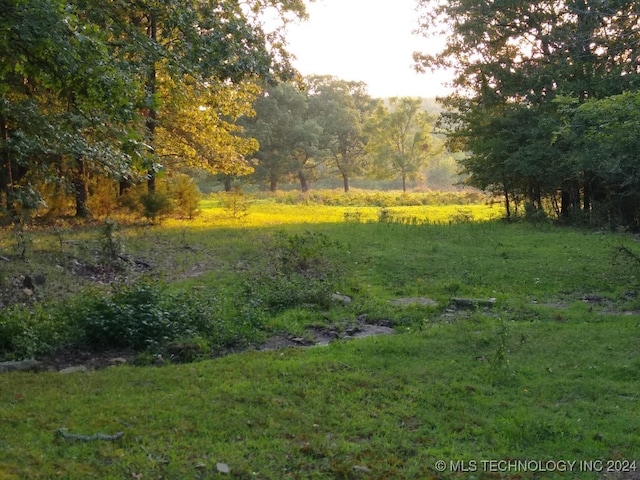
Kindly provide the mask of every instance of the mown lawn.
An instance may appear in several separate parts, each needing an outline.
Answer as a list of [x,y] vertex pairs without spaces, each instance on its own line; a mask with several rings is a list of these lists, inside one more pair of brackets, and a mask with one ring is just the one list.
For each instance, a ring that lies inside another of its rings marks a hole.
[[[360,318],[393,324],[396,335],[335,342],[326,347],[292,348],[267,352],[251,350],[197,363],[151,367],[122,366],[84,373],[13,373],[0,376],[0,480],[25,478],[108,479],[262,478],[266,479],[603,478],[604,473],[577,463],[563,473],[560,466],[583,460],[599,471],[609,466],[633,468],[640,459],[639,401],[640,359],[640,308],[636,238],[631,235],[495,222],[476,223],[463,218],[451,225],[418,222],[354,221],[337,212],[333,221],[315,209],[315,221],[284,223],[280,219],[296,217],[272,205],[221,227],[205,216],[193,224],[169,222],[160,227],[124,228],[119,234],[128,255],[154,263],[153,274],[177,286],[231,291],[244,268],[261,257],[264,239],[280,228],[291,234],[319,231],[337,243],[328,253],[340,270],[339,291],[353,297],[351,305],[335,305],[328,309],[294,308],[272,315],[264,324],[264,334],[303,331],[305,327],[350,324]],[[28,268],[33,270],[36,259],[77,247],[47,242],[38,235]],[[493,309],[457,310],[450,308],[451,298],[496,298]],[[119,440],[72,441],[55,434],[62,427],[70,434],[124,433]],[[419,296],[434,299],[438,306],[391,306],[389,299]],[[529,472],[519,466],[504,468],[516,460],[529,461]]]

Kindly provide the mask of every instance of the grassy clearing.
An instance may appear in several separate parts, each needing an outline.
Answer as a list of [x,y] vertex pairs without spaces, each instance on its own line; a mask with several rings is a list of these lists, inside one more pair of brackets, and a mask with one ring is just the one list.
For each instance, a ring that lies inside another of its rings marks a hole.
[[[354,298],[351,304],[317,308],[298,306],[266,314],[259,323],[262,335],[290,332],[299,336],[309,325],[345,327],[361,316],[395,325],[397,335],[333,343],[327,347],[260,352],[252,351],[193,364],[143,368],[126,366],[67,376],[56,373],[0,375],[0,479],[35,478],[195,478],[400,478],[602,478],[602,472],[561,472],[491,471],[482,460],[576,461],[640,461],[638,397],[640,329],[637,245],[634,236],[493,222],[475,223],[462,218],[452,225],[416,222],[345,221],[344,208],[270,204],[253,204],[245,219],[228,219],[228,225],[210,224],[222,212],[211,206],[195,224],[168,222],[160,227],[124,227],[117,234],[126,255],[153,264],[151,270],[115,272],[131,284],[150,276],[166,280],[173,291],[207,289],[223,300],[219,310],[238,308],[238,280],[265,257],[265,245],[277,229],[291,235],[319,232],[338,245],[327,253],[342,272],[336,288]],[[63,268],[51,267],[59,275],[24,301],[61,295],[66,289],[80,291],[96,282],[66,266],[99,258],[104,232],[88,229],[67,232],[61,244],[52,233],[33,231],[32,250],[21,260],[13,232],[3,232],[2,254],[11,256],[2,274],[9,289],[24,272],[47,268],[43,260],[55,258]],[[81,434],[125,432],[118,441],[70,442],[54,435],[58,428]],[[493,310],[449,310],[451,297],[497,298]],[[437,300],[438,306],[391,306],[390,298],[422,296]],[[446,461],[444,472],[436,469],[438,459]]]

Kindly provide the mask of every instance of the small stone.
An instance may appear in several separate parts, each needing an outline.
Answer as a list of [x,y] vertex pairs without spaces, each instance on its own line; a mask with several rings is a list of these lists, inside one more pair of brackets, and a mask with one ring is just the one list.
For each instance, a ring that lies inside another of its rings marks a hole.
[[357,472],[366,473],[371,473],[371,469],[365,466],[355,465],[354,467],[353,465],[353,470]]
[[352,336],[356,334],[360,331],[360,328],[358,326],[354,326],[346,329],[345,330],[345,334],[349,336]]
[[80,366],[73,366],[62,369],[58,372],[61,374],[83,373],[85,373],[89,371],[87,367],[83,365],[78,365]]
[[601,296],[594,294],[588,294],[583,297],[583,301],[589,303],[600,303],[604,300]]
[[128,363],[127,359],[126,359],[122,357],[116,357],[111,359],[110,358],[109,363],[112,365],[123,365]]
[[216,462],[216,468],[219,473],[225,474],[229,474],[230,472],[230,467],[226,463],[222,463],[218,462],[217,464]]
[[342,295],[337,293],[333,293],[335,294],[332,294],[332,300],[341,303],[345,305],[348,305],[352,303],[352,298],[346,295]]

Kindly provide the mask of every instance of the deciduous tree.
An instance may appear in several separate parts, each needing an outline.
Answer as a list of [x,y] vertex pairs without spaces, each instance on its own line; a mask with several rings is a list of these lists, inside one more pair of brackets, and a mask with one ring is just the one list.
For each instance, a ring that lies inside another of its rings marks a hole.
[[279,182],[288,177],[297,176],[300,181],[302,191],[308,191],[308,173],[315,168],[318,151],[318,141],[322,130],[315,119],[309,118],[309,102],[305,92],[292,83],[281,83],[266,88],[265,92],[255,103],[256,117],[245,119],[246,134],[258,140],[259,149],[255,156],[257,160],[256,172],[259,179],[268,182],[271,191],[275,191]]
[[442,147],[432,133],[432,124],[434,120],[428,113],[420,110],[421,99],[408,97],[400,98],[395,97],[389,100],[389,109],[384,105],[380,104],[371,120],[369,127],[369,142],[368,149],[374,160],[376,175],[382,178],[391,178],[398,175],[402,180],[403,191],[406,191],[408,179],[415,178],[431,159],[443,153]]
[[366,149],[367,138],[364,128],[365,122],[374,109],[377,101],[371,98],[367,92],[366,84],[359,82],[349,82],[330,76],[312,76],[307,79],[311,113],[322,129],[322,134],[320,140],[320,147],[329,163],[342,178],[345,193],[349,191],[349,181],[355,177],[363,175],[369,167]]

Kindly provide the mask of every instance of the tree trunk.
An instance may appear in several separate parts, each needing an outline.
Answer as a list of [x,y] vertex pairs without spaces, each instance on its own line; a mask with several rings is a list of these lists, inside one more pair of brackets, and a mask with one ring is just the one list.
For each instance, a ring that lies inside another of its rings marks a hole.
[[277,190],[277,180],[273,178],[271,178],[270,181],[270,188],[269,186],[270,192],[275,193]]
[[508,188],[506,183],[504,183],[503,186],[503,191],[505,202],[506,216],[507,220],[511,220],[511,208]]
[[406,193],[406,173],[403,172],[402,175],[402,188],[404,193]]
[[225,177],[223,181],[223,188],[225,192],[230,193],[232,190],[232,178],[230,177]]
[[74,186],[76,209],[75,216],[79,218],[89,218],[91,214],[88,204],[88,199],[89,195],[88,188],[88,176],[85,159],[81,156],[76,159],[76,168],[75,177],[73,182]]
[[572,206],[572,197],[571,193],[569,189],[563,186],[561,193],[561,202],[560,213],[562,218],[567,219],[570,217],[573,209]]
[[584,212],[590,212],[592,205],[592,191],[593,193],[592,184],[592,175],[586,172],[584,176],[583,197],[583,208]]
[[308,192],[309,189],[307,179],[303,171],[301,169],[298,173],[299,181],[300,179],[301,188],[301,192],[304,193]]
[[[157,71],[154,59],[149,67],[147,79],[146,90],[149,107],[146,113],[146,119],[145,124],[147,132],[147,141],[149,146],[154,147],[155,139],[155,130],[157,123],[157,113],[155,100],[157,77]],[[149,13],[149,23],[147,29],[147,35],[152,41],[157,41],[157,21],[155,13],[152,9]],[[156,189],[156,173],[153,165],[148,170],[147,174],[148,176],[147,187],[150,194],[155,193]]]
[[[0,133],[3,144],[0,168],[0,194],[4,193],[5,201],[4,203],[8,210],[10,202],[10,194],[9,190],[12,183],[11,178],[11,170],[10,157],[7,144],[9,138],[7,122],[3,117],[0,117]],[[2,197],[0,195],[0,202],[2,201]],[[0,203],[0,207],[3,205]]]
[[9,130],[5,117],[0,117],[0,133],[4,147],[2,150],[2,163],[0,166],[0,193],[4,192],[5,196],[5,207],[13,218],[17,215],[13,198],[14,196],[14,183],[12,163],[8,148]]
[[153,168],[148,171],[147,186],[147,190],[149,194],[154,194],[156,191],[156,176],[155,172]]
[[350,187],[349,183],[349,179],[347,175],[343,173],[342,176],[343,180],[344,192],[347,193],[349,192]]
[[124,179],[119,181],[118,197],[119,196],[123,196],[127,191],[133,185],[131,181],[126,179]]

